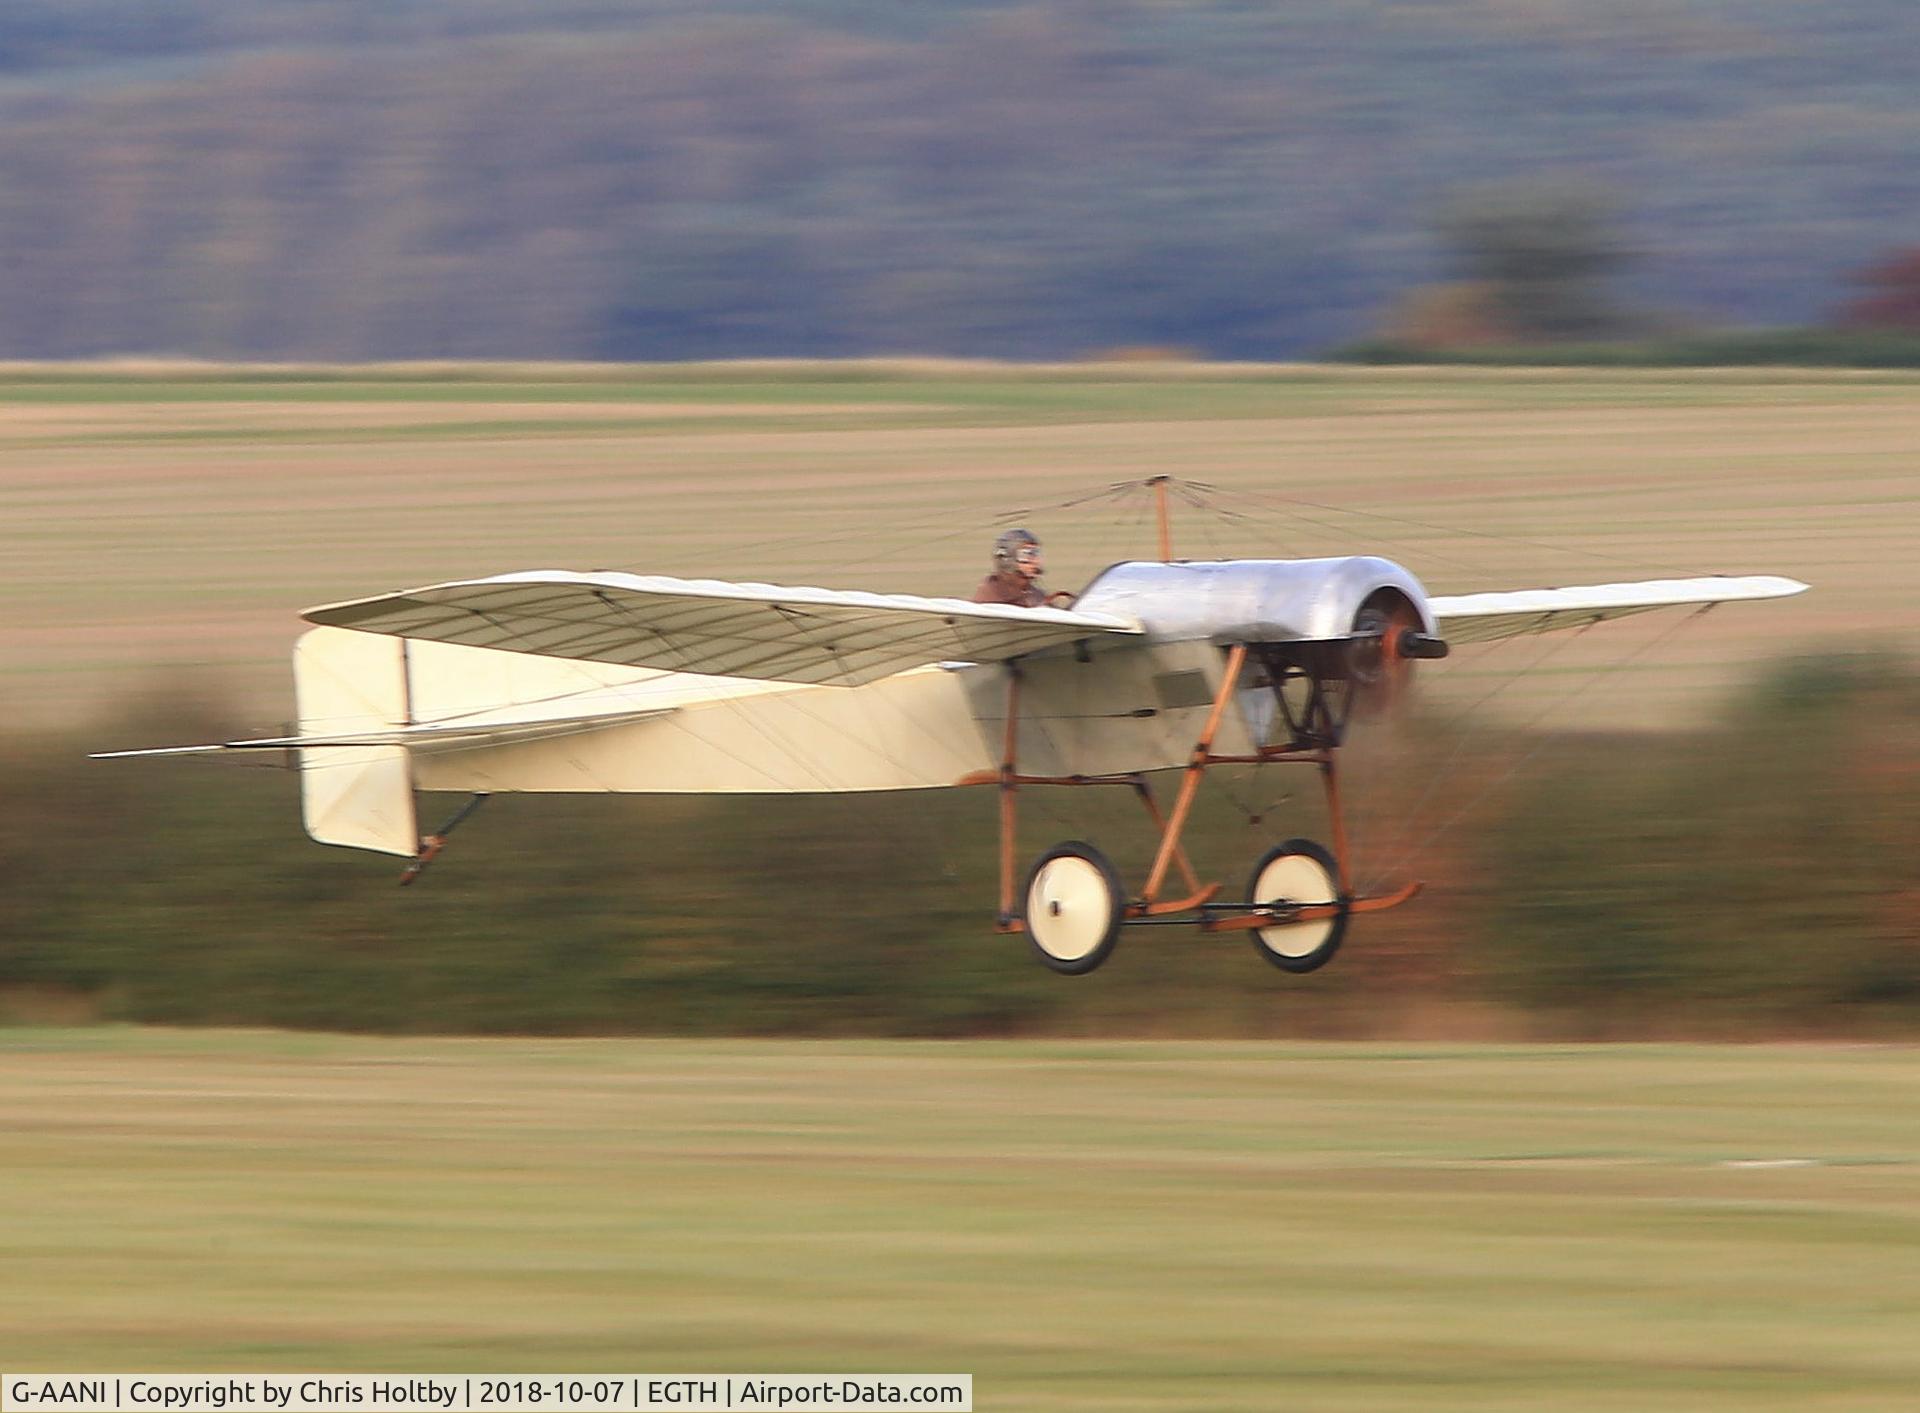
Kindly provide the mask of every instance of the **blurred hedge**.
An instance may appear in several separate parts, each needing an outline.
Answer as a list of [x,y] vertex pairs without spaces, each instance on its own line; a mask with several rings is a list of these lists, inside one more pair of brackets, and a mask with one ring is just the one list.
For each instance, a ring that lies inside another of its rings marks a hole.
[[[298,831],[295,775],[190,761],[89,762],[84,750],[131,741],[214,739],[229,725],[208,709],[147,704],[128,720],[0,748],[0,1015],[390,1031],[633,1033],[1351,1035],[1456,1031],[1576,1035],[1766,1032],[1909,1033],[1920,1020],[1920,895],[1911,800],[1920,771],[1920,677],[1903,664],[1864,657],[1784,664],[1748,691],[1718,730],[1680,737],[1505,739],[1494,753],[1457,752],[1416,721],[1373,776],[1356,760],[1356,824],[1366,872],[1393,853],[1387,841],[1435,835],[1413,864],[1431,886],[1415,906],[1358,921],[1337,963],[1310,978],[1290,978],[1261,963],[1243,938],[1203,938],[1185,929],[1134,930],[1095,976],[1058,979],[989,927],[994,893],[993,792],[771,799],[507,796],[488,803],[416,888],[397,890],[398,860],[310,845]],[[1233,893],[1272,838],[1326,832],[1310,776],[1278,770],[1257,781],[1223,776],[1196,821],[1194,854]],[[1022,854],[1069,836],[1112,842],[1128,879],[1140,877],[1150,840],[1124,791],[1032,792],[1023,817]],[[1406,755],[1452,756],[1448,784],[1405,819],[1427,784]],[[1456,822],[1447,818],[1524,757],[1527,768]],[[423,822],[434,823],[458,801],[423,797]]]
[[1583,1027],[1640,1034],[1650,1027],[1731,1024],[1818,1031],[1910,1023],[1920,1016],[1920,824],[1914,805],[1920,774],[1920,675],[1891,659],[1866,656],[1790,662],[1766,676],[1712,735],[1657,741],[1566,741],[1483,842],[1488,872],[1501,879],[1481,960],[1485,990],[1515,1005],[1580,1017]]
[[1450,348],[1435,348],[1387,338],[1360,340],[1338,347],[1325,355],[1330,361],[1377,365],[1459,365],[1513,367],[1752,367],[1785,366],[1885,369],[1920,369],[1920,334],[1808,328],[1780,328],[1637,341],[1506,344]]

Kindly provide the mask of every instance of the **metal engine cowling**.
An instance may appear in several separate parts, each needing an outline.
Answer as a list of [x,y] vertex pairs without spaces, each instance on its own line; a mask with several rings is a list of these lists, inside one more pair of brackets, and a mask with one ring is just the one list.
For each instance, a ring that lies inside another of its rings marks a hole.
[[1254,560],[1120,563],[1101,573],[1081,596],[1076,607],[1136,618],[1152,637],[1164,641],[1204,639],[1225,646],[1241,642],[1256,647],[1263,661],[1294,663],[1321,683],[1350,683],[1353,709],[1372,715],[1405,699],[1417,660],[1445,656],[1422,584],[1401,565],[1372,555],[1302,560]]

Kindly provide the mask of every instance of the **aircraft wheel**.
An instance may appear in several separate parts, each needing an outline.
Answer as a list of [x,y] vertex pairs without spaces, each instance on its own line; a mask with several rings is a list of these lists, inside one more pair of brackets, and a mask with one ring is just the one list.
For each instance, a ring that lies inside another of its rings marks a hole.
[[1057,972],[1074,976],[1091,972],[1107,958],[1116,943],[1124,913],[1124,901],[1117,872],[1103,853],[1088,843],[1073,841],[1057,845],[1038,858],[1030,871],[1024,894],[1025,931],[1040,961]]
[[[1324,848],[1310,839],[1290,839],[1270,850],[1255,867],[1249,884],[1248,902],[1267,903],[1283,900],[1300,904],[1330,903],[1340,900],[1336,859]],[[1337,953],[1350,917],[1345,908],[1335,916],[1257,928],[1251,932],[1257,948],[1273,965],[1291,973],[1309,973],[1325,965]]]

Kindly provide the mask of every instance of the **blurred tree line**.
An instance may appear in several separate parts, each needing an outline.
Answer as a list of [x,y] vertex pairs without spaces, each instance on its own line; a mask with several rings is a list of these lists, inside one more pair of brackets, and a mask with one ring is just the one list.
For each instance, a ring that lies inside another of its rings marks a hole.
[[[400,860],[310,845],[297,829],[297,779],[284,771],[82,759],[101,739],[217,739],[223,725],[169,698],[130,706],[127,724],[36,742],[15,739],[0,756],[0,1019],[106,1019],[386,1031],[907,1035],[1067,1034],[1375,1036],[1414,1033],[1634,1036],[1913,1035],[1920,1024],[1920,893],[1912,801],[1920,770],[1920,672],[1865,655],[1786,662],[1746,688],[1712,730],[1666,736],[1429,735],[1431,723],[1409,723],[1416,768],[1387,756],[1348,778],[1358,872],[1407,870],[1430,885],[1413,906],[1357,920],[1335,964],[1305,979],[1276,972],[1244,938],[1136,928],[1093,976],[1060,979],[1031,959],[1025,940],[991,932],[996,849],[990,789],[821,798],[502,796],[481,812],[415,888],[396,889]],[[1189,841],[1197,864],[1239,896],[1245,872],[1273,838],[1327,832],[1310,803],[1277,810],[1225,776],[1206,792]],[[1032,791],[1023,809],[1022,848],[1029,859],[1061,837],[1096,837],[1137,883],[1153,842],[1125,791]],[[425,796],[422,823],[432,826],[457,801]]]
[[1920,247],[1900,250],[1849,276],[1849,284],[1866,289],[1816,326],[1723,330],[1704,329],[1677,310],[1637,307],[1621,299],[1617,276],[1636,256],[1623,237],[1617,203],[1598,187],[1550,181],[1481,187],[1455,198],[1441,214],[1437,231],[1459,278],[1414,287],[1397,301],[1377,334],[1328,350],[1331,359],[1364,362],[1677,366],[1791,364],[1920,368]]
[[[1301,355],[1362,335],[1408,291],[1454,274],[1445,238],[1501,211],[1463,209],[1461,194],[1573,181],[1616,195],[1620,230],[1641,258],[1612,269],[1618,302],[1689,326],[1809,324],[1846,296],[1845,277],[1914,239],[1920,133],[1911,55],[1920,49],[1920,9],[1906,0],[1731,0],[1602,6],[1481,0],[1267,6],[1228,0],[491,0],[10,0],[0,8],[0,357],[166,352],[228,357],[701,356],[921,352],[1043,357],[1142,344],[1245,357]],[[1554,283],[1508,268],[1463,275],[1498,285],[1492,306],[1578,338],[1598,320],[1598,266]]]

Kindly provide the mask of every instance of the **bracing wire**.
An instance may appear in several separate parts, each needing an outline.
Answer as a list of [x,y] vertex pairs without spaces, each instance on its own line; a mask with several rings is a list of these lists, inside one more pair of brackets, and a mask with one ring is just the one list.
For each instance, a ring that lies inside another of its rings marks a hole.
[[[1491,532],[1464,531],[1411,518],[1336,506],[1309,500],[1236,491],[1224,494],[1207,483],[1174,481],[1172,486],[1183,502],[1228,523],[1237,523],[1257,531],[1276,521],[1285,506],[1287,519],[1341,535],[1353,534],[1351,528],[1299,513],[1298,506],[1432,531],[1562,552],[1570,547]],[[1475,737],[1483,709],[1521,679],[1555,657],[1583,632],[1558,635],[1546,650],[1516,668],[1453,718],[1453,726],[1473,726],[1457,732],[1449,755],[1430,776],[1412,806],[1396,813],[1397,821],[1379,850],[1382,857],[1393,856],[1379,876],[1383,877],[1412,858],[1526,763],[1538,746],[1411,848],[1401,847],[1419,826],[1422,810],[1460,766],[1469,740]],[[1532,729],[1553,712],[1572,704],[1603,674],[1623,669],[1700,615],[1696,614],[1677,622],[1608,668],[1598,669],[1541,711],[1523,729]],[[1386,819],[1384,802],[1351,823],[1356,857],[1364,858],[1372,850],[1360,847]],[[1474,573],[1484,573],[1486,567],[1418,546],[1423,556]],[[1228,781],[1221,782],[1230,800],[1251,820],[1266,812],[1249,810]],[[1644,562],[1577,548],[1591,558],[1644,566]],[[1202,533],[1215,553],[1223,553],[1210,523],[1201,520]],[[1223,502],[1266,508],[1250,513]],[[1400,536],[1382,536],[1397,546],[1410,543]]]
[[[1593,624],[1576,631],[1554,634],[1544,650],[1497,679],[1492,688],[1454,713],[1438,728],[1442,737],[1451,737],[1453,744],[1447,755],[1429,775],[1416,799],[1398,814],[1398,822],[1384,840],[1367,840],[1377,847],[1382,858],[1395,849],[1420,825],[1420,812],[1461,764],[1468,744],[1491,730],[1482,711],[1518,681],[1537,671],[1579,639]],[[1544,629],[1537,629],[1496,641],[1480,656],[1479,665],[1484,667],[1488,660],[1510,646],[1548,635]],[[1356,830],[1356,857],[1365,857],[1358,846],[1361,841]],[[1376,873],[1369,881],[1378,882],[1386,875]]]
[[[1543,734],[1495,777],[1487,782],[1462,805],[1379,871],[1379,878],[1390,878],[1414,861],[1444,833],[1452,828],[1495,792],[1511,781],[1550,741]],[[1533,731],[1550,715],[1568,707],[1604,676],[1623,670],[1710,611],[1716,604],[1706,604],[1670,625],[1615,663],[1586,674],[1570,691],[1551,701],[1517,729],[1522,732]]]
[[[982,531],[998,526],[1004,513],[995,508],[995,502],[973,501],[965,504],[933,507],[912,514],[894,523],[893,530],[909,530],[933,523],[951,527],[956,516],[966,517],[964,523],[955,528],[943,529],[940,536]],[[726,554],[736,556],[756,551],[776,549],[805,544],[829,547],[852,541],[870,539],[875,533],[874,523],[856,518],[856,523],[841,531],[830,533],[812,530],[758,540],[726,544],[716,547]],[[610,567],[629,570],[644,565],[658,566],[658,559],[623,561]]]
[[1237,492],[1244,498],[1267,503],[1276,508],[1303,505],[1313,509],[1386,522],[1448,535],[1517,545],[1557,554],[1572,554],[1643,570],[1657,568],[1669,573],[1676,566],[1661,566],[1645,560],[1615,555],[1575,544],[1560,544],[1497,532],[1446,525],[1347,506],[1339,506],[1295,496],[1283,496],[1268,492]]
[[[1264,509],[1232,511],[1251,525],[1258,526],[1263,517],[1270,517],[1279,525],[1307,525],[1344,539],[1350,539],[1359,533],[1355,528],[1304,514],[1293,508],[1283,510],[1276,506],[1267,505]],[[1426,546],[1417,546],[1402,537],[1377,535],[1394,546],[1411,546],[1413,555],[1475,574],[1486,573],[1486,566],[1449,555]],[[1268,499],[1249,492],[1235,492],[1231,495],[1243,502],[1263,503]],[[1363,512],[1349,512],[1340,507],[1314,506],[1334,514]]]

